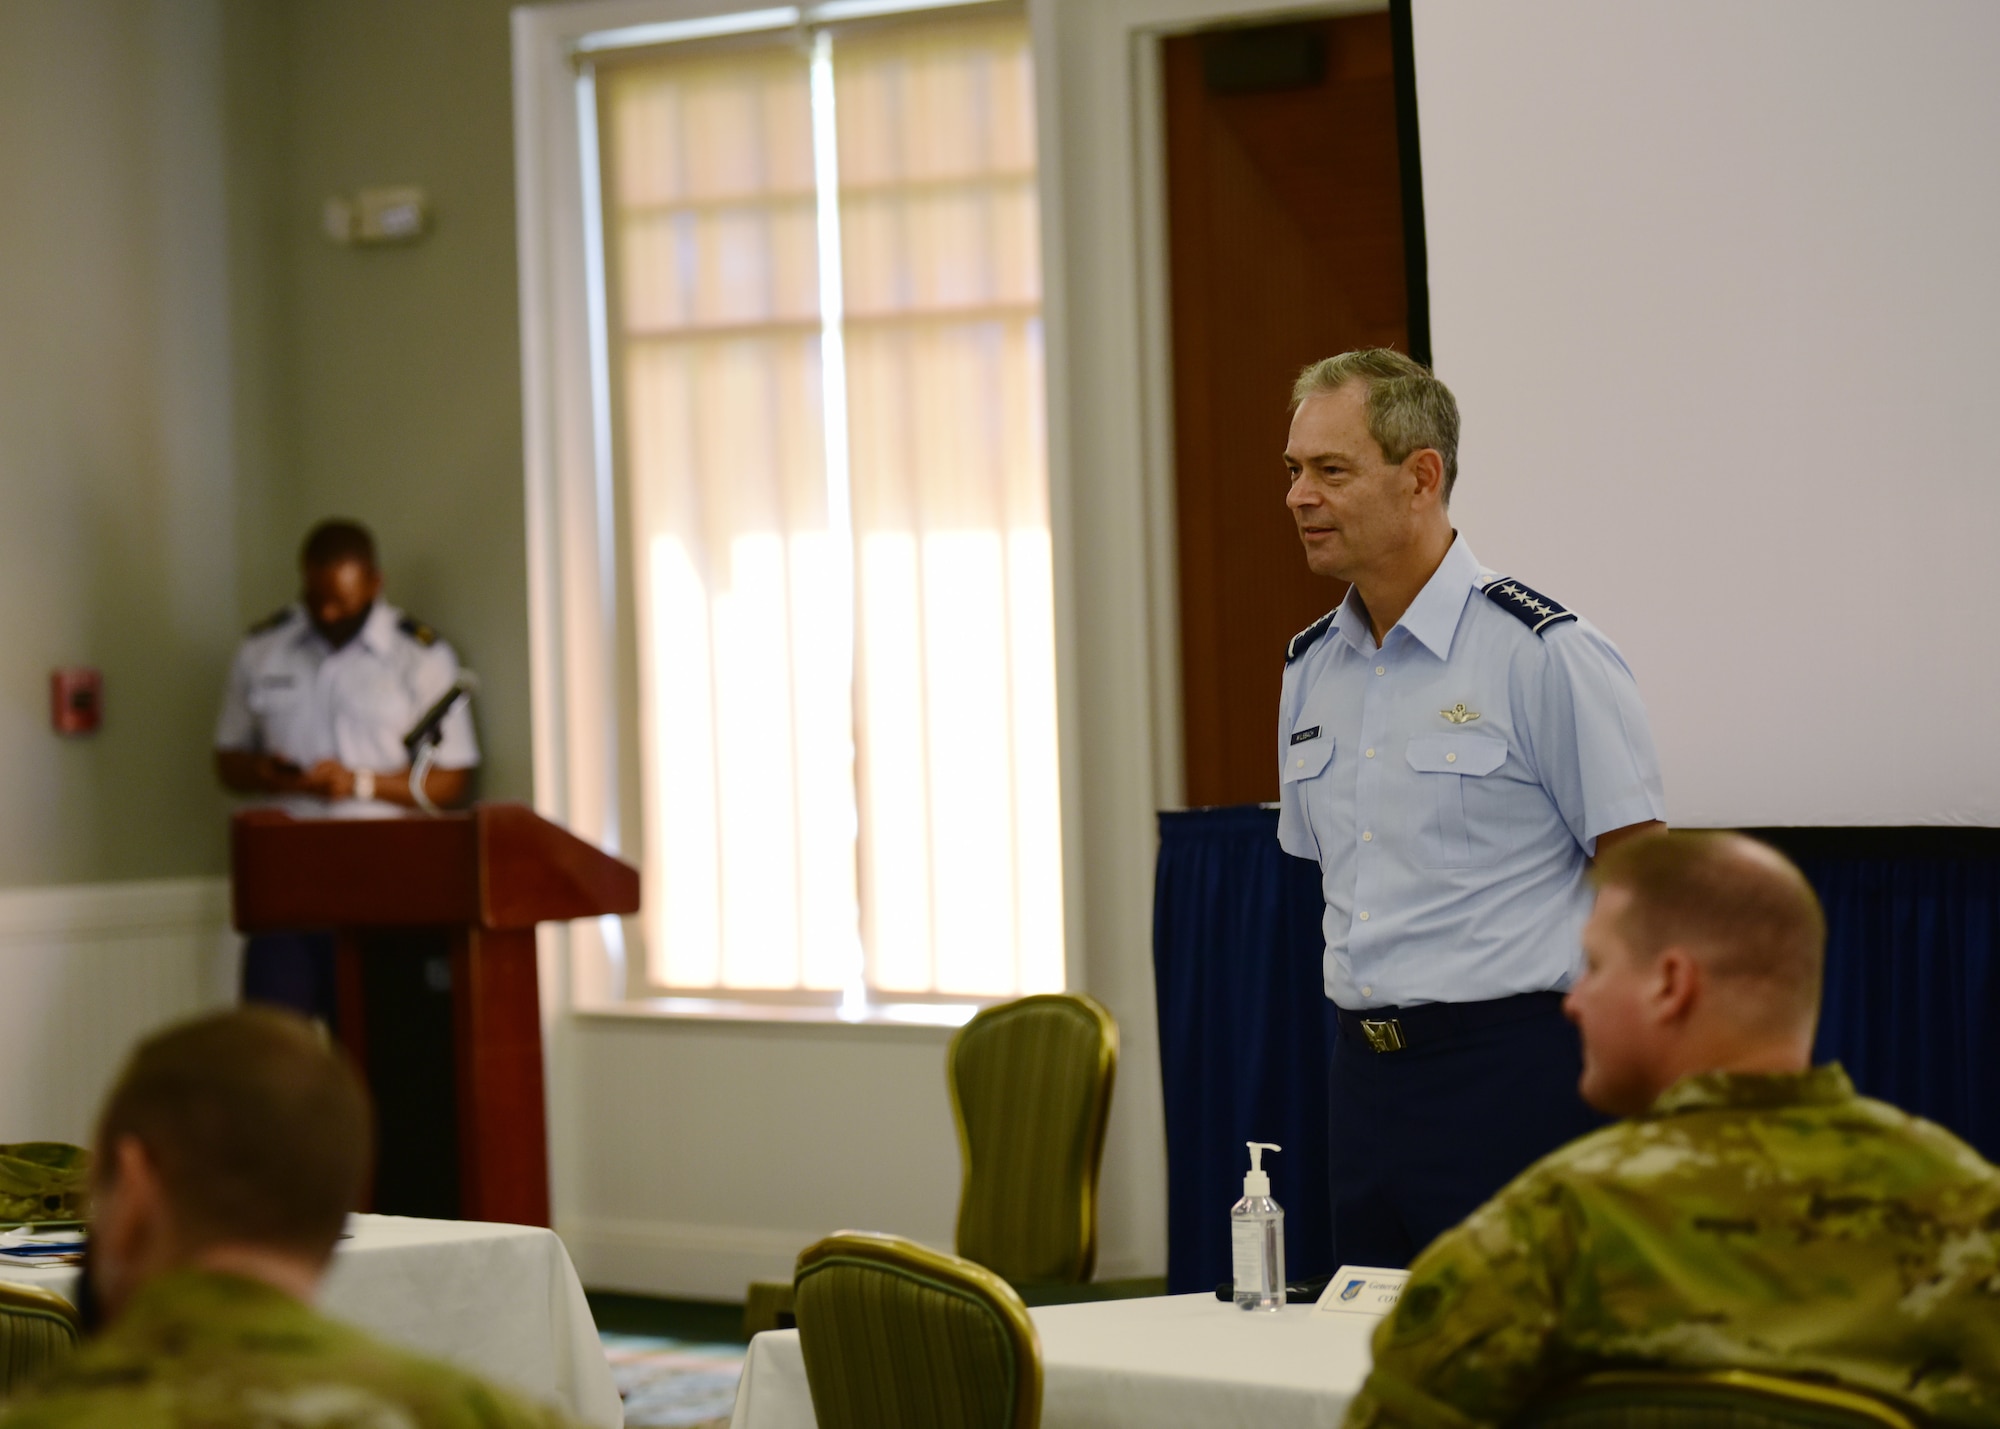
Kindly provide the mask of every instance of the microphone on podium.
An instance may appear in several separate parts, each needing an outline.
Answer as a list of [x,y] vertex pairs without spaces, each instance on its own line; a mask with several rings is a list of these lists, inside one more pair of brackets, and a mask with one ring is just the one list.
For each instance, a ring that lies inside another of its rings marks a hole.
[[409,783],[412,799],[423,812],[434,814],[440,812],[430,799],[424,787],[442,737],[442,724],[452,709],[478,687],[478,677],[469,670],[461,669],[450,687],[423,715],[404,737],[402,742],[411,760]]

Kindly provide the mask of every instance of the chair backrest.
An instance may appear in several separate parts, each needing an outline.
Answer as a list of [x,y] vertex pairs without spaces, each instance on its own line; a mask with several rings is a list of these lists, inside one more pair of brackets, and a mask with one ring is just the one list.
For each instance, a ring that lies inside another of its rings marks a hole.
[[975,1429],[1038,1429],[1043,1391],[1039,1340],[1021,1298],[996,1274],[969,1261],[893,1236],[842,1231],[811,1246],[798,1258],[793,1306],[816,1420],[821,1429],[927,1429],[947,1425]]
[[0,1399],[73,1354],[81,1337],[76,1309],[64,1298],[40,1287],[0,1280]]
[[982,1010],[955,1035],[948,1052],[948,1083],[961,1146],[963,1177],[956,1232],[957,1252],[995,1271],[1016,1285],[1067,1284],[1090,1280],[1096,1257],[1098,1182],[1118,1052],[1118,1027],[1108,1011],[1088,995],[1035,995]]
[[1611,1371],[1589,1376],[1515,1419],[1513,1429],[1919,1429],[1917,1414],[1870,1394],[1840,1386],[1739,1369],[1703,1371]]

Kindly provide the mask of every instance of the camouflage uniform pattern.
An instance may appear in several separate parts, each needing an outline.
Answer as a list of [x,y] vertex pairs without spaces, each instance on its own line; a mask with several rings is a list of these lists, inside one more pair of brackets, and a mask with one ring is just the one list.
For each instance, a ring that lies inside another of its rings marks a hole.
[[86,1150],[66,1143],[38,1142],[0,1145],[0,1223],[82,1220],[89,1216],[88,1176],[91,1158]]
[[232,1276],[185,1270],[161,1277],[140,1289],[114,1326],[0,1412],[0,1429],[77,1429],[114,1424],[124,1429],[411,1429],[569,1429],[570,1421],[552,1409],[529,1405],[460,1370],[391,1348],[265,1285]]
[[1374,1369],[1348,1412],[1347,1427],[1497,1425],[1577,1376],[1604,1368],[1748,1368],[1789,1375],[1825,1376],[1911,1404],[1943,1424],[2000,1424],[2000,1172],[1944,1129],[1857,1094],[1843,1071],[1833,1064],[1794,1075],[1701,1074],[1677,1082],[1643,1115],[1606,1127],[1545,1157],[1418,1257],[1397,1308],[1374,1335]]

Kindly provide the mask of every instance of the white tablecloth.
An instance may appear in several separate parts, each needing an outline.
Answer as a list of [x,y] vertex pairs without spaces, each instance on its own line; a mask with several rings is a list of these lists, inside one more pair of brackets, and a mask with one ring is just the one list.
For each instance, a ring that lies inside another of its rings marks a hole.
[[[561,1241],[547,1229],[499,1224],[363,1215],[350,1219],[351,1237],[340,1242],[320,1299],[321,1309],[403,1347],[442,1359],[539,1400],[558,1405],[587,1424],[613,1429],[623,1425],[623,1410],[583,1290]],[[77,1271],[70,1267],[37,1269],[0,1264],[0,1277],[43,1285],[73,1299]]]
[[[1314,1315],[1309,1305],[1272,1313],[1244,1312],[1207,1294],[1048,1307],[1031,1311],[1041,1340],[1045,1381],[1042,1423],[1046,1429],[1228,1429],[1334,1429],[1367,1374],[1375,1318],[1357,1315]],[[759,1334],[750,1347],[731,1429],[813,1429],[815,1423],[796,1330]]]

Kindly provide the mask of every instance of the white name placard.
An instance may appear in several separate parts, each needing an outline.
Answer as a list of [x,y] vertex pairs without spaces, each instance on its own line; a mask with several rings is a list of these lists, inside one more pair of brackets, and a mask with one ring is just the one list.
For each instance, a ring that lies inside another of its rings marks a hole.
[[1408,1271],[1375,1267],[1343,1265],[1332,1278],[1315,1305],[1314,1313],[1343,1314],[1384,1317],[1393,1310],[1408,1279]]

